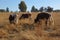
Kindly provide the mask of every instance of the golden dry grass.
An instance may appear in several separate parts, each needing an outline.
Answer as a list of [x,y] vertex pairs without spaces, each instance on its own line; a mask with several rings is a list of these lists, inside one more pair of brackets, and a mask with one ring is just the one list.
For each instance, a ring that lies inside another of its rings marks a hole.
[[[24,23],[29,23],[26,25],[25,26],[29,25],[28,26],[31,25],[34,22],[34,20],[36,17],[37,16],[38,12],[33,12],[33,13],[31,13],[32,15],[31,17],[33,19],[29,20],[29,19],[25,19],[25,20],[19,20],[19,24],[18,25],[9,24],[9,21],[8,18],[10,14],[13,14],[13,13],[4,12],[2,13],[2,12],[0,12],[0,40],[60,40],[60,12],[52,12],[52,15],[53,15],[54,20],[55,24],[54,27],[51,26],[51,29],[45,30],[43,29],[45,26],[43,26],[39,24],[34,25],[34,30],[30,30],[25,28],[25,27],[23,27]],[[25,13],[25,12],[16,13],[19,15],[19,18],[22,15],[22,13]],[[20,23],[22,23],[21,25]],[[26,20],[28,20],[26,21]],[[30,24],[28,25],[28,24]],[[29,27],[28,27],[29,28]]]

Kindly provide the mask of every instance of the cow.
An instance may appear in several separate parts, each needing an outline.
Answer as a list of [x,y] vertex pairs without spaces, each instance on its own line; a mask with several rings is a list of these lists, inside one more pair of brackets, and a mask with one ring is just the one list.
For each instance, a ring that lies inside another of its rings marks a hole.
[[23,19],[28,18],[32,15],[30,14],[22,14],[20,18],[18,19]]
[[10,14],[9,19],[10,24],[17,24],[18,22],[18,15],[16,14]]
[[49,25],[53,22],[54,22],[51,14],[43,12],[41,13],[39,13],[34,21],[34,23],[38,23],[42,21],[40,20],[45,20],[45,25],[47,26],[48,23]]

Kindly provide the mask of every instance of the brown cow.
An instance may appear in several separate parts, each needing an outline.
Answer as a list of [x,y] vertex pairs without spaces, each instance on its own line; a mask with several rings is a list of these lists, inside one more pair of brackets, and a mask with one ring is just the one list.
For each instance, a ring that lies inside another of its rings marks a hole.
[[53,18],[52,18],[51,14],[50,14],[43,12],[41,13],[39,13],[34,21],[36,23],[38,23],[42,21],[40,20],[45,20],[45,25],[47,26],[48,23],[50,25],[52,22],[54,24]]
[[31,14],[22,14],[22,16],[18,19],[23,19],[31,17]]

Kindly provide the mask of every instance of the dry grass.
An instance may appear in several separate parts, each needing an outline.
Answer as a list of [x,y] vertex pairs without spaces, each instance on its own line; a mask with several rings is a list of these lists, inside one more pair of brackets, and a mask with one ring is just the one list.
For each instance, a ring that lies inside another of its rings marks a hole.
[[[37,17],[35,16],[39,13],[35,12],[31,13],[32,14],[31,18],[33,18],[31,20],[27,19],[23,20],[24,19],[20,20],[19,19],[19,24],[18,25],[10,24],[9,25],[9,21],[8,18],[10,14],[13,14],[11,13],[6,12],[4,13],[5,12],[1,13],[0,11],[0,40],[60,40],[60,12],[54,12],[52,13],[55,23],[54,27],[50,26],[52,27],[50,27],[51,29],[44,30],[44,27],[47,28],[43,25],[37,24],[33,25],[35,24],[31,24],[33,23],[35,18]],[[22,14],[23,13],[24,13],[26,12],[21,12],[17,14],[19,14],[19,18]],[[31,30],[32,28],[33,26],[33,30]],[[20,25],[20,23],[21,23],[21,24]],[[25,24],[24,25],[24,23],[25,23]],[[26,24],[27,23],[29,24]]]

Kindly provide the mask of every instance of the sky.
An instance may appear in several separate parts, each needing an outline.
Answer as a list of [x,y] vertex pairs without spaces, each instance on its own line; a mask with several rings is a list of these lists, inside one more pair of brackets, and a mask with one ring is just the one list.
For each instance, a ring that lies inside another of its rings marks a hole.
[[22,1],[24,1],[27,6],[27,11],[30,11],[32,6],[34,5],[36,9],[37,8],[38,9],[43,6],[44,7],[50,6],[55,10],[56,9],[60,9],[60,0],[0,0],[0,9],[6,9],[8,7],[10,11],[19,11],[18,4]]

